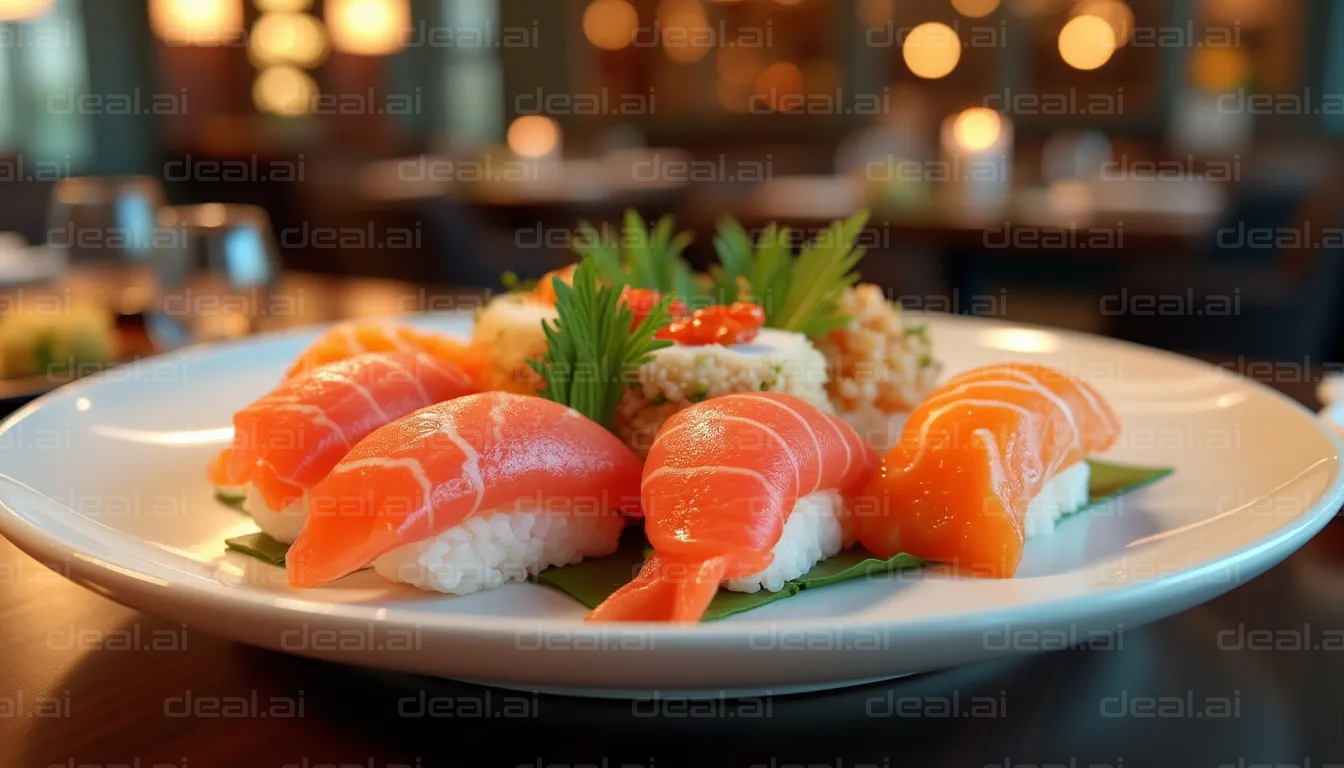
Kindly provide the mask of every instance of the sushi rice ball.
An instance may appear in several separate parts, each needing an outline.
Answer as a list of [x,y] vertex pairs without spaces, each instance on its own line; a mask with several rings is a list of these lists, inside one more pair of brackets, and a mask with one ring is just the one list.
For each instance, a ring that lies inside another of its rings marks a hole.
[[935,358],[926,325],[907,323],[898,305],[888,302],[878,285],[861,284],[844,292],[839,310],[853,319],[849,325],[816,339],[816,345],[827,361],[829,379],[826,388],[835,412],[851,425],[877,450],[884,451],[893,445],[910,411],[929,394],[937,383],[942,366]]

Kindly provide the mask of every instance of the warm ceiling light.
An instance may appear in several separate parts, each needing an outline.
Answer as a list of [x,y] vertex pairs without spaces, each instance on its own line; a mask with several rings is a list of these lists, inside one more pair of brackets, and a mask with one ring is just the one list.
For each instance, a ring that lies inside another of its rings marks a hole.
[[935,22],[927,22],[918,25],[910,31],[902,46],[902,54],[906,64],[916,76],[927,79],[937,79],[945,76],[955,69],[960,59],[962,45],[955,31],[947,25]]
[[260,111],[289,117],[305,115],[310,111],[313,99],[318,95],[318,87],[311,77],[298,68],[286,65],[268,67],[260,72],[254,83],[252,94],[254,103]]
[[803,84],[801,72],[797,66],[789,62],[776,62],[765,69],[756,79],[756,92],[764,98],[771,109],[778,109],[780,98],[786,96],[794,96],[802,94]]
[[507,133],[507,142],[510,149],[518,155],[525,158],[539,158],[552,153],[559,147],[561,136],[561,128],[554,119],[541,115],[527,115],[517,118],[509,127]]
[[1085,15],[1095,16],[1104,20],[1111,26],[1115,36],[1117,46],[1122,46],[1127,43],[1134,29],[1135,19],[1132,9],[1124,2],[1120,0],[1084,0],[1072,8],[1069,13],[1070,19]]
[[307,11],[312,5],[314,0],[254,0],[254,3],[258,9],[264,13],[291,13]]
[[765,65],[760,49],[754,47],[736,46],[734,47],[718,47],[716,55],[716,65],[720,78],[731,85],[740,86],[748,86],[752,84]]
[[0,0],[0,21],[15,21],[45,16],[54,4],[54,0]]
[[599,49],[616,51],[631,45],[638,28],[639,21],[636,9],[626,0],[594,0],[584,11],[582,25],[584,33],[589,42]]
[[981,18],[987,16],[995,11],[1000,4],[1000,0],[952,0],[952,5],[957,12],[965,16],[972,18]]
[[662,34],[664,51],[669,58],[682,63],[691,63],[699,60],[707,54],[713,40],[705,8],[698,0],[664,0],[658,5],[657,15]]
[[1094,70],[1105,64],[1112,56],[1116,48],[1116,35],[1110,24],[1098,16],[1083,15],[1070,20],[1060,31],[1058,39],[1058,48],[1061,56],[1068,65],[1080,70]]
[[232,40],[242,40],[245,34],[242,0],[151,0],[149,10],[151,27],[160,38],[172,45],[187,45],[216,46]]
[[253,26],[249,39],[249,57],[258,68],[276,64],[293,64],[306,68],[314,67],[324,59],[328,51],[328,42],[325,29],[321,22],[309,15],[300,13],[268,13],[260,17]]
[[401,49],[403,37],[411,25],[409,4],[407,0],[326,0],[325,16],[330,32],[333,46],[338,50],[352,54],[378,56],[394,53]]
[[977,107],[966,109],[957,116],[953,125],[953,136],[958,145],[968,151],[976,152],[992,146],[998,141],[1002,127],[1001,119],[998,113],[988,108]]

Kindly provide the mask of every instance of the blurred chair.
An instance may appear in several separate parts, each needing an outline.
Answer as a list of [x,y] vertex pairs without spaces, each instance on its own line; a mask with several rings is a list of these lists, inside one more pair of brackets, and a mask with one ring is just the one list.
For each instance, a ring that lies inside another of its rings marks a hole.
[[[1256,359],[1320,363],[1333,355],[1344,289],[1344,209],[1337,177],[1338,157],[1310,149],[1287,155],[1274,151],[1262,152],[1237,188],[1230,212],[1195,259],[1161,264],[1127,265],[1121,268],[1110,294],[1127,291],[1130,298],[1126,311],[1111,316],[1110,334],[1124,339],[1185,352]],[[1133,296],[1150,297],[1177,297],[1186,303],[1182,312],[1142,314],[1134,311]],[[1210,313],[1226,300],[1231,303],[1231,314]]]

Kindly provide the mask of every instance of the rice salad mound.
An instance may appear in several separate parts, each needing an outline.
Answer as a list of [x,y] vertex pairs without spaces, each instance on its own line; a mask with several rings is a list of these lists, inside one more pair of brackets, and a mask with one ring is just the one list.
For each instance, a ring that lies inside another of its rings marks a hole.
[[616,433],[641,456],[646,455],[659,428],[673,414],[703,400],[728,394],[762,391],[780,392],[798,397],[828,413],[833,412],[825,387],[827,379],[825,358],[804,335],[764,327],[752,342],[730,346],[712,345],[677,345],[654,352],[652,360],[639,368],[636,380],[631,382],[615,410]]
[[936,385],[942,366],[933,356],[933,347],[926,326],[906,323],[899,306],[888,301],[879,287],[872,284],[861,284],[843,293],[838,311],[852,318],[848,326],[831,332],[814,340],[827,362],[829,377],[827,391],[835,411],[880,451],[893,443],[906,416]]
[[540,376],[528,366],[528,360],[542,359],[547,349],[547,341],[543,328],[543,321],[554,323],[558,315],[554,307],[538,300],[531,294],[511,293],[496,297],[482,310],[476,319],[472,337],[473,346],[483,351],[487,361],[482,382],[485,388],[519,394],[536,394],[543,384]]

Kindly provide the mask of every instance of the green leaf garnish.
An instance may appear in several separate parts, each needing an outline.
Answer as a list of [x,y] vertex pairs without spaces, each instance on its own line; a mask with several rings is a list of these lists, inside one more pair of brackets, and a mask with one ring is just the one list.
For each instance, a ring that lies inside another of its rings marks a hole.
[[[854,548],[819,563],[803,576],[790,581],[778,592],[741,593],[720,589],[704,615],[703,620],[715,620],[795,595],[802,591],[877,574],[921,566],[923,560],[901,552],[886,560],[877,558],[861,548]],[[640,530],[626,530],[619,550],[609,557],[586,560],[575,565],[549,569],[536,576],[536,582],[561,590],[589,608],[594,608],[637,574],[647,554],[647,544]],[[1089,504],[1065,516],[1075,517],[1107,504],[1122,495],[1146,486],[1171,474],[1173,469],[1131,466],[1090,460]]]
[[[865,209],[846,220],[833,222],[821,236],[802,247],[797,257],[793,257],[790,250],[790,229],[771,223],[761,235],[754,249],[746,230],[730,216],[718,221],[714,244],[720,263],[711,269],[715,300],[724,303],[749,298],[762,307],[766,317],[765,325],[814,337],[847,324],[851,319],[838,311],[841,294],[860,279],[853,269],[864,254],[864,249],[855,247],[855,243],[869,216]],[[750,287],[750,297],[744,297],[739,289],[743,279]]]
[[1143,467],[1093,460],[1089,460],[1090,469],[1089,492],[1089,502],[1087,506],[1069,515],[1078,514],[1097,508],[1120,496],[1156,482],[1172,474],[1174,470],[1168,467]]
[[225,505],[241,511],[244,509],[243,505],[246,498],[246,493],[242,493],[216,488],[215,493],[216,500]]
[[651,228],[635,209],[627,209],[624,214],[619,243],[614,241],[606,231],[600,231],[587,221],[580,221],[578,228],[579,236],[573,249],[581,258],[593,260],[599,279],[608,285],[652,289],[663,295],[675,295],[689,298],[696,293],[695,275],[681,255],[695,236],[687,230],[673,235],[675,220],[671,215],[664,215]]
[[585,257],[574,272],[572,285],[554,277],[557,320],[542,323],[548,344],[544,359],[528,361],[530,366],[547,382],[539,394],[543,397],[574,408],[594,422],[611,430],[614,411],[628,382],[633,380],[634,370],[647,361],[653,351],[672,345],[669,341],[655,339],[654,334],[662,327],[671,298],[667,296],[635,327],[633,313],[622,301],[620,287],[598,280],[601,267],[593,257]]
[[229,549],[257,558],[276,566],[283,566],[290,545],[277,541],[267,534],[258,532],[228,539],[224,541]]

